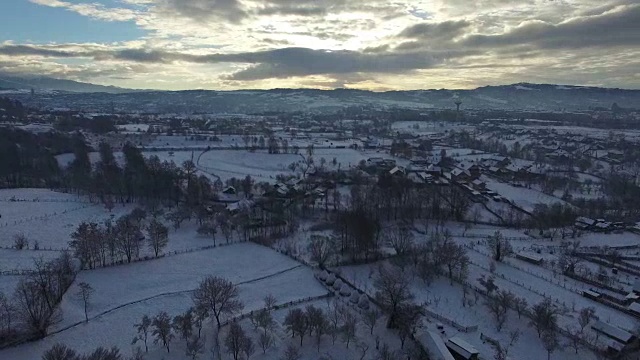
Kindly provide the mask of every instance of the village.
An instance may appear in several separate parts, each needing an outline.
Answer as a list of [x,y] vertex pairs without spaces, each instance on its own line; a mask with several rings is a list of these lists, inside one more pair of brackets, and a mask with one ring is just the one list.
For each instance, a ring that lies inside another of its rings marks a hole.
[[[244,356],[253,359],[394,359],[398,358],[459,359],[632,359],[640,348],[638,325],[640,318],[640,216],[637,203],[640,131],[578,127],[532,120],[489,119],[471,111],[426,114],[423,120],[393,121],[380,114],[359,114],[350,119],[319,116],[199,116],[192,119],[99,115],[115,122],[113,130],[97,132],[83,128],[92,114],[32,114],[26,123],[5,122],[3,126],[42,137],[60,128],[60,117],[66,118],[65,133],[82,137],[87,149],[56,153],[55,160],[62,172],[75,173],[79,156],[87,157],[93,172],[105,167],[106,144],[112,149],[112,167],[130,170],[137,150],[151,169],[159,169],[156,187],[176,169],[180,181],[165,200],[147,190],[93,189],[90,184],[76,192],[73,178],[52,189],[13,188],[0,190],[0,232],[0,288],[6,299],[45,263],[61,254],[82,255],[77,243],[83,223],[98,228],[135,218],[145,242],[152,238],[151,223],[168,228],[164,247],[116,250],[110,256],[85,255],[68,290],[59,297],[60,319],[50,324],[43,338],[0,349],[0,357],[22,360],[62,343],[83,353],[101,346],[115,346],[123,353],[151,359],[182,359],[188,351],[195,358],[235,359],[223,344],[239,326],[254,348]],[[170,354],[168,343],[146,346],[146,351],[131,342],[139,318],[160,311],[171,317],[187,312],[201,280],[209,274],[225,278],[237,287],[243,310],[226,313],[218,326],[204,326],[196,338],[174,339]],[[289,315],[318,311],[336,319],[334,330],[292,330]],[[384,294],[386,281],[402,284],[402,312],[395,313]],[[80,284],[90,284],[93,298],[78,299]],[[270,325],[257,325],[256,315],[269,311]],[[4,329],[19,329],[19,323],[3,315]],[[126,193],[146,193],[137,201],[124,201]],[[407,327],[394,324],[396,316],[406,316]]]

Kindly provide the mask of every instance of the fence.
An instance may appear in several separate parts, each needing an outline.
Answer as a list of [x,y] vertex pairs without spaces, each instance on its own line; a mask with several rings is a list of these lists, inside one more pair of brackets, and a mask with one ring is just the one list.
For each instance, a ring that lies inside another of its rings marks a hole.
[[8,222],[0,223],[0,228],[5,227],[18,225],[38,220],[46,220],[55,216],[59,216],[63,215],[90,207],[92,205],[86,205],[78,207],[64,210],[61,213],[55,212],[51,214],[47,214],[40,216],[34,216],[18,220],[12,222]]
[[[325,294],[312,297],[309,297],[292,301],[282,304],[274,306],[272,310],[280,310],[285,309],[292,306],[299,305],[305,303],[319,300],[332,297],[335,295],[329,292]],[[222,327],[226,326],[231,323],[243,320],[243,319],[250,318],[257,310],[252,310],[252,311],[241,314],[233,317],[222,322],[220,326]],[[266,307],[259,310],[261,310],[270,310]]]
[[240,243],[247,242],[246,240],[240,240],[227,243],[222,243],[193,248],[178,250],[170,251],[166,253],[160,255],[156,257],[151,255],[147,255],[142,257],[138,257],[133,259],[129,262],[123,259],[111,262],[104,265],[97,265],[91,269],[82,269],[85,271],[97,270],[97,269],[130,264],[140,262],[158,260],[167,257],[202,251],[233,245]]
[[478,325],[466,326],[460,324],[453,320],[429,310],[426,303],[422,304],[423,309],[427,316],[434,318],[439,321],[447,324],[455,328],[460,331],[467,333],[474,332],[478,330]]

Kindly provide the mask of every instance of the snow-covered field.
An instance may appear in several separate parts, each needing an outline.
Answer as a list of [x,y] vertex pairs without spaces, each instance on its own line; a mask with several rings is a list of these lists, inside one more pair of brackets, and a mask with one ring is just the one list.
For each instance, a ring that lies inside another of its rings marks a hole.
[[483,176],[482,180],[486,182],[487,189],[491,190],[508,199],[512,203],[525,210],[530,212],[534,210],[536,204],[552,205],[556,203],[566,203],[562,200],[553,196],[548,195],[541,192],[523,187],[515,187],[506,183],[500,182],[489,177]]
[[[29,248],[33,249],[36,241],[41,249],[66,249],[71,235],[82,221],[102,222],[112,217],[118,217],[132,210],[133,206],[116,206],[110,214],[101,204],[90,204],[87,198],[74,195],[55,192],[43,189],[11,189],[7,190],[0,190],[0,215],[0,247],[11,247],[14,243],[13,237],[18,234],[24,234],[29,242]],[[23,201],[10,201],[11,197]]]
[[424,135],[442,133],[446,131],[452,131],[454,130],[459,131],[465,129],[471,129],[471,127],[463,125],[455,124],[448,122],[432,122],[410,121],[399,121],[392,124],[392,130],[400,132]]
[[[82,351],[88,351],[100,346],[119,346],[126,354],[131,347],[130,343],[135,334],[133,324],[146,314],[153,315],[160,311],[167,311],[171,316],[183,312],[192,305],[190,293],[204,277],[210,275],[221,276],[239,285],[240,297],[245,306],[244,312],[260,308],[265,295],[272,293],[280,304],[325,294],[326,290],[314,277],[312,271],[287,257],[267,248],[250,243],[243,243],[213,249],[172,256],[155,260],[114,267],[81,272],[61,303],[63,319],[52,331],[59,332],[40,341],[15,348],[0,351],[0,359],[31,360],[56,343],[61,342]],[[76,295],[78,282],[88,282],[95,290],[89,311],[90,320],[88,324],[81,323],[84,318],[82,302]],[[178,353],[166,359],[183,359],[183,353]]]

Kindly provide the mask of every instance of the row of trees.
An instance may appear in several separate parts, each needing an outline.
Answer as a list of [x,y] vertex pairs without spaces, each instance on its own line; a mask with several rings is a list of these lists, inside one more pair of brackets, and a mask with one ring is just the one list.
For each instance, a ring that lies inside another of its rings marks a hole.
[[169,354],[172,341],[178,337],[186,342],[186,355],[192,359],[196,359],[204,350],[205,339],[202,338],[202,330],[204,322],[209,318],[214,318],[219,329],[222,324],[222,316],[231,316],[242,310],[244,306],[238,299],[239,291],[237,287],[229,281],[220,277],[210,276],[202,281],[192,295],[194,305],[185,312],[172,318],[164,311],[159,313],[152,317],[144,315],[140,322],[134,325],[138,334],[133,339],[132,344],[142,343],[146,354],[151,341],[164,347]]
[[0,188],[31,187],[56,187],[60,185],[62,172],[54,155],[72,151],[72,145],[81,140],[77,136],[73,137],[65,134],[50,132],[37,134],[10,127],[1,127],[0,132]]
[[126,360],[124,359],[133,360],[142,360],[142,358],[139,354],[132,357],[126,358],[122,355],[117,347],[113,347],[109,349],[102,347],[100,347],[89,353],[85,354],[80,354],[75,350],[63,344],[56,344],[45,352],[42,356],[41,360]]
[[[80,224],[75,232],[71,235],[72,239],[69,244],[75,255],[81,262],[84,267],[93,268],[99,265],[102,266],[124,260],[128,262],[140,257],[140,253],[145,245],[158,257],[168,242],[168,228],[155,217],[146,223],[146,212],[138,208],[116,220],[115,224],[109,219],[103,225],[92,222],[84,222]],[[143,236],[143,230],[147,231],[147,236]]]
[[5,345],[25,338],[40,338],[45,336],[50,326],[58,322],[62,318],[58,307],[63,295],[72,283],[79,268],[68,253],[64,252],[59,258],[48,262],[39,259],[34,261],[34,267],[31,273],[19,282],[12,297],[0,292],[0,345]]

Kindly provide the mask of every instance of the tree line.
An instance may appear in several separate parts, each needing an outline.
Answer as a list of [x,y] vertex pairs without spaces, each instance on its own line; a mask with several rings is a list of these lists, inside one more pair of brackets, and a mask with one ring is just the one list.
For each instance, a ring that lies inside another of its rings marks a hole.
[[38,259],[34,261],[34,270],[19,282],[12,296],[0,292],[0,347],[9,345],[27,339],[38,339],[46,336],[49,328],[61,320],[61,313],[58,306],[64,294],[74,280],[79,267],[73,260],[69,253],[63,252],[60,257],[49,262]]

